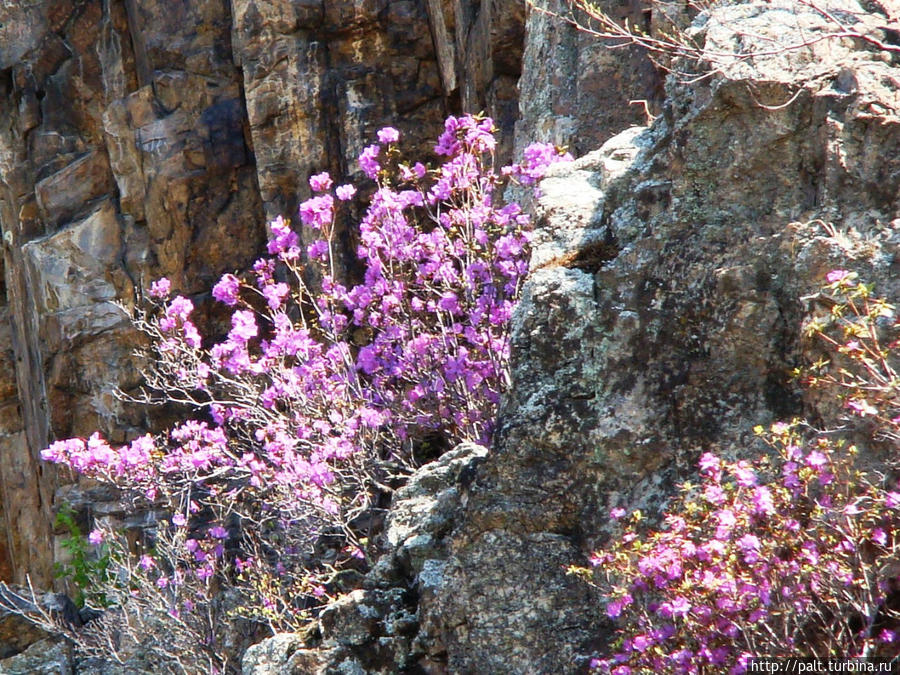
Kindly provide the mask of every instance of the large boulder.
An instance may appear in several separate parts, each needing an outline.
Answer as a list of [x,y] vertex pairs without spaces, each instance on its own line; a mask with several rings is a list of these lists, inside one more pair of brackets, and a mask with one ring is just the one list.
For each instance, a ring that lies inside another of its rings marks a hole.
[[[598,600],[589,587],[562,572],[565,564],[584,564],[591,549],[608,537],[608,514],[614,506],[658,512],[680,479],[692,475],[698,455],[707,448],[735,457],[757,453],[752,426],[800,414],[816,414],[815,403],[789,377],[809,346],[799,338],[808,296],[835,266],[853,267],[890,297],[898,294],[897,256],[900,239],[900,79],[896,55],[868,41],[822,37],[837,27],[812,7],[777,1],[715,4],[694,32],[716,56],[705,80],[688,84],[671,77],[664,113],[648,131],[630,130],[574,163],[555,167],[542,184],[531,272],[513,323],[513,384],[504,403],[497,438],[471,489],[464,517],[453,534],[441,584],[422,613],[442,628],[450,672],[562,673],[583,670],[608,633]],[[850,28],[877,40],[886,39],[877,17],[851,1],[840,3]],[[784,48],[767,57],[773,39]]]

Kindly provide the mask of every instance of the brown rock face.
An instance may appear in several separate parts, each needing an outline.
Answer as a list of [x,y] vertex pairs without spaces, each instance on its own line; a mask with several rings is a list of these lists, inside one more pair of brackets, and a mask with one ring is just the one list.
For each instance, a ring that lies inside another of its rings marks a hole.
[[[49,582],[55,473],[39,461],[38,452],[53,439],[99,431],[118,441],[154,425],[145,412],[122,405],[113,392],[139,385],[139,365],[131,355],[138,339],[113,303],[131,305],[153,278],[168,275],[176,289],[200,299],[221,273],[246,267],[261,251],[266,217],[292,213],[307,194],[308,175],[323,169],[347,178],[357,173],[355,157],[385,123],[400,127],[412,151],[427,155],[444,117],[464,107],[493,113],[507,133],[506,148],[511,147],[524,33],[524,6],[512,1],[444,3],[431,0],[227,1],[48,0],[0,3],[0,201],[5,289],[0,344],[10,366],[0,374],[0,438],[3,454],[0,482],[7,537],[0,536],[0,576],[22,581],[27,570],[39,584]],[[354,247],[347,233],[347,257]]]

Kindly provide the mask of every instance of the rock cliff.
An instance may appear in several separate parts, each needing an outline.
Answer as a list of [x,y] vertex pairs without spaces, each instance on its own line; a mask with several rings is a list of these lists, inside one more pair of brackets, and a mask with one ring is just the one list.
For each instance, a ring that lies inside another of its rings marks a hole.
[[[354,176],[356,155],[385,123],[399,126],[408,142],[426,156],[445,115],[484,109],[497,119],[505,157],[511,155],[516,122],[525,123],[525,134],[590,146],[618,130],[617,124],[594,126],[595,117],[581,114],[603,75],[617,72],[615,62],[597,63],[588,76],[572,74],[566,64],[594,65],[603,51],[548,23],[530,25],[532,58],[545,69],[549,50],[564,61],[551,77],[567,81],[567,94],[556,97],[553,115],[569,120],[555,127],[537,113],[520,116],[517,84],[522,71],[526,10],[519,0],[441,2],[437,0],[229,1],[40,0],[26,3],[0,2],[0,227],[3,233],[3,300],[0,315],[0,454],[0,578],[49,584],[54,553],[50,545],[55,491],[61,480],[36,455],[52,439],[100,431],[115,441],[159,424],[153,413],[123,405],[113,392],[138,386],[137,338],[114,303],[132,304],[153,278],[168,275],[177,290],[201,300],[220,273],[245,268],[259,253],[267,217],[294,213],[298,201],[308,196],[307,177],[323,169],[337,176]],[[595,108],[621,120],[621,89],[609,88],[618,98]],[[545,86],[542,101],[554,96]]]
[[[158,424],[155,413],[124,405],[113,392],[138,386],[137,338],[113,303],[133,304],[152,279],[163,274],[202,304],[217,275],[245,267],[260,251],[266,217],[295,211],[311,172],[354,175],[354,157],[382,124],[395,124],[423,153],[446,113],[484,109],[505,132],[506,154],[534,139],[569,144],[581,160],[556,170],[542,185],[531,277],[515,319],[514,380],[492,451],[464,446],[422,470],[396,498],[386,532],[388,553],[361,589],[324,615],[316,641],[283,636],[247,654],[246,672],[558,673],[582,671],[607,630],[590,590],[563,572],[604,538],[605,515],[612,506],[658,506],[705,448],[736,454],[752,451],[752,425],[814,409],[786,375],[804,356],[798,333],[806,295],[833,265],[851,264],[896,297],[900,231],[900,70],[890,7],[840,0],[843,20],[867,39],[813,39],[834,29],[828,16],[786,0],[721,4],[691,30],[720,66],[699,82],[668,81],[662,106],[661,76],[641,52],[613,50],[545,13],[528,11],[517,0],[276,0],[80,0],[0,1],[0,216],[4,266],[0,333],[0,578],[52,584],[53,512],[63,478],[39,464],[37,454],[52,439],[99,430],[116,441]],[[635,100],[646,98],[661,115],[650,128],[621,131],[646,119]],[[644,6],[608,3],[611,10],[644,16]]]
[[[752,426],[800,414],[817,415],[816,403],[791,381],[790,369],[813,358],[799,331],[809,307],[801,299],[820,286],[828,269],[849,265],[896,298],[900,211],[900,171],[896,151],[900,138],[900,74],[897,53],[863,40],[814,40],[802,49],[769,49],[772,44],[790,47],[833,29],[826,16],[787,2],[718,4],[694,31],[718,60],[719,69],[697,83],[669,79],[663,113],[651,128],[630,128],[573,163],[555,167],[541,185],[531,275],[514,319],[513,380],[493,448],[460,487],[454,529],[403,570],[410,588],[418,592],[415,645],[426,645],[419,664],[428,672],[581,673],[609,632],[596,595],[563,570],[605,540],[609,511],[616,506],[657,512],[679,480],[692,475],[699,453],[710,449],[731,457],[757,452]],[[846,4],[855,31],[880,40],[889,15]],[[548,96],[558,82],[547,68],[533,80],[531,96]],[[324,634],[326,648],[340,646],[342,634]],[[783,30],[786,11],[796,23],[796,32]],[[338,662],[325,659],[315,672],[329,672]],[[768,52],[750,62],[741,54]]]

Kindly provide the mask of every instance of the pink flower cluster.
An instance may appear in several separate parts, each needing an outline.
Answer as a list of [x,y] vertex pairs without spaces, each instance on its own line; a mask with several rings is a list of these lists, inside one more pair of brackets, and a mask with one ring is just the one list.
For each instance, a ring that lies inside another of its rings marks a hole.
[[853,657],[894,653],[899,646],[894,630],[900,617],[885,601],[897,579],[878,573],[897,559],[898,547],[894,539],[900,512],[892,491],[864,479],[853,464],[856,452],[822,437],[804,443],[798,427],[777,423],[767,435],[758,430],[777,453],[753,461],[727,462],[709,452],[700,457],[700,485],[683,485],[683,495],[665,515],[662,529],[643,533],[638,529],[639,515],[626,520],[623,530],[609,549],[595,553],[590,560],[608,597],[606,613],[622,625],[618,650],[611,657],[595,659],[592,664],[597,671],[625,675],[646,670],[685,673],[719,672],[744,673],[751,657],[826,656]]
[[[362,171],[377,184],[358,229],[362,282],[350,285],[336,275],[332,257],[335,217],[356,194],[354,185],[336,185],[326,172],[308,179],[314,195],[299,206],[299,218],[313,238],[304,251],[288,220],[278,217],[269,224],[268,254],[243,275],[225,274],[212,289],[213,298],[230,309],[230,327],[224,338],[206,347],[190,317],[194,308],[189,299],[172,295],[171,284],[163,278],[151,286],[156,309],[135,319],[156,347],[146,377],[163,398],[197,409],[208,421],[187,421],[156,437],[144,436],[116,449],[97,436],[56,442],[42,454],[45,459],[128,489],[171,510],[170,525],[158,537],[170,547],[164,560],[147,554],[133,570],[171,600],[168,611],[184,619],[187,599],[194,606],[215,575],[221,581],[240,579],[271,626],[290,629],[295,613],[324,594],[320,571],[310,570],[309,554],[325,529],[343,533],[342,553],[330,568],[357,564],[367,548],[351,523],[369,507],[373,486],[408,461],[414,448],[427,434],[440,433],[450,442],[490,440],[498,401],[508,382],[509,322],[528,263],[528,219],[516,204],[502,205],[497,191],[505,179],[494,171],[493,121],[467,116],[448,120],[437,147],[446,160],[435,169],[398,160],[400,133],[388,126],[358,158]],[[533,157],[526,171],[510,167],[504,174],[535,177],[564,155],[547,150]],[[319,287],[307,286],[309,265],[318,267]],[[225,542],[234,546],[230,571],[225,568]],[[291,599],[274,599],[272,589],[282,589]],[[206,536],[194,533],[202,513]],[[288,618],[273,617],[274,606]],[[188,587],[196,594],[183,600]]]

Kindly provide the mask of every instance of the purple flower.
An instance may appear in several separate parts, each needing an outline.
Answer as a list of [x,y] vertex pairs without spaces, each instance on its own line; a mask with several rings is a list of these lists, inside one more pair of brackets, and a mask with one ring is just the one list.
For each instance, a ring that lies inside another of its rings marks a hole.
[[745,562],[751,564],[759,560],[759,552],[761,544],[760,540],[754,535],[747,533],[737,541],[738,546],[742,551]]
[[661,605],[657,611],[663,618],[667,618],[685,616],[691,611],[691,603],[684,597],[678,596],[672,600]]
[[457,313],[460,312],[460,308],[457,296],[455,293],[448,291],[443,294],[438,302],[438,307],[443,310],[453,313]]
[[649,636],[645,635],[636,635],[632,640],[632,646],[634,650],[639,652],[643,652],[654,643]]
[[329,190],[333,183],[330,176],[326,171],[318,174],[314,175],[309,178],[309,184],[313,191],[322,192]]
[[337,198],[342,201],[347,201],[351,200],[357,191],[356,187],[350,184],[346,184],[337,187],[335,191]]
[[719,471],[720,467],[720,459],[710,452],[706,452],[700,457],[699,466],[702,473],[707,474],[713,474]]
[[181,296],[176,296],[169,304],[166,308],[166,318],[177,320],[185,321],[193,311],[194,307],[192,302],[188,299]]
[[314,260],[327,260],[329,252],[328,242],[326,240],[318,239],[311,243],[307,248],[307,253],[310,258]]
[[720,505],[724,503],[726,496],[722,487],[716,484],[709,484],[704,487],[704,498],[711,503],[715,505]]
[[266,298],[268,305],[272,310],[277,310],[283,305],[284,299],[290,291],[290,289],[288,285],[284,283],[268,284],[262,290],[263,296]]
[[360,168],[367,177],[373,180],[376,180],[380,167],[377,158],[380,152],[380,146],[376,145],[370,145],[362,151],[358,158]]
[[377,132],[377,137],[380,143],[384,144],[395,143],[399,140],[399,131],[392,127],[385,127]]
[[357,358],[357,367],[365,373],[365,374],[370,375],[378,368],[378,361],[374,347],[370,346],[366,346],[359,350]]
[[138,565],[142,570],[147,571],[155,567],[155,562],[151,556],[147,555],[142,555],[139,561]]
[[513,168],[512,173],[518,176],[524,185],[533,185],[544,176],[548,167],[552,164],[564,161],[572,161],[572,156],[568,153],[561,153],[554,145],[547,143],[533,143],[524,150],[521,164]]
[[828,461],[827,457],[821,452],[817,450],[813,450],[806,458],[805,463],[810,467],[818,471],[820,471],[827,465]]
[[151,283],[151,287],[149,292],[150,296],[159,299],[163,299],[169,296],[171,288],[171,284],[168,278],[163,277]]
[[326,194],[311,198],[302,203],[299,208],[299,213],[302,223],[315,229],[319,229],[331,223],[333,215],[333,206],[334,202],[331,195]]
[[269,254],[274,255],[282,253],[294,247],[296,247],[299,241],[298,235],[290,229],[289,225],[282,216],[279,216],[269,223],[269,228],[272,234],[268,243],[267,248]]
[[212,293],[214,299],[229,306],[233,306],[237,303],[240,289],[240,281],[234,274],[225,274],[213,288]]
[[738,484],[744,487],[754,487],[757,483],[757,477],[755,473],[747,463],[743,461],[739,463],[735,469],[735,476]]
[[210,536],[216,539],[228,539],[228,532],[223,526],[217,525],[218,526],[211,527],[208,531]]
[[229,339],[239,344],[244,344],[250,339],[257,336],[258,330],[253,312],[249,310],[237,310],[232,316],[232,329],[228,334]]
[[175,513],[172,518],[172,523],[176,526],[181,527],[185,525],[187,521],[184,515],[180,513]]
[[836,269],[827,273],[826,279],[829,284],[836,284],[842,282],[852,275],[849,271],[841,269]]
[[755,513],[762,516],[775,514],[775,508],[771,491],[768,487],[763,486],[755,489],[753,494],[754,508]]
[[624,608],[633,602],[633,598],[630,594],[626,594],[621,597],[614,599],[608,602],[607,607],[607,615],[611,618],[618,618]]
[[737,522],[734,512],[729,509],[724,509],[716,513],[716,515],[719,525],[717,532],[717,538],[724,538],[733,529]]
[[73,455],[84,451],[85,447],[85,443],[82,439],[75,438],[55,442],[46,449],[41,451],[41,458],[45,461],[56,463],[68,462]]
[[94,529],[89,533],[88,540],[92,545],[99,545],[105,540],[106,536],[104,531],[98,529]]

